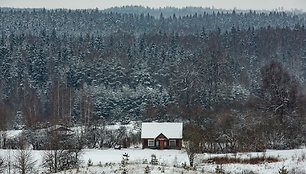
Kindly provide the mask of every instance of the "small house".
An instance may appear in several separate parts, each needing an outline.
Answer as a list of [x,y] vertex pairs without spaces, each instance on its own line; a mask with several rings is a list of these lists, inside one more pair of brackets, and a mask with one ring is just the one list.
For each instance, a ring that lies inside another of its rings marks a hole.
[[182,145],[182,140],[183,136],[182,135],[183,127],[183,123],[175,123],[166,122],[162,123],[142,123],[141,137],[142,141],[142,148],[159,149],[181,149]]

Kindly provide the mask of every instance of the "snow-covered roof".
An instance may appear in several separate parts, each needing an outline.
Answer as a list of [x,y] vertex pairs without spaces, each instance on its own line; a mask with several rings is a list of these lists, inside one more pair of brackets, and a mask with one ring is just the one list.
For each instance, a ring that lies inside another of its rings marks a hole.
[[181,139],[182,137],[183,123],[175,123],[166,122],[162,123],[142,123],[141,139],[142,138],[155,138],[161,134],[161,133],[169,139],[173,138],[176,139]]
[[50,131],[48,132],[53,131],[73,131],[69,129],[64,126],[60,125],[54,125],[52,126],[46,129],[48,130],[46,131]]

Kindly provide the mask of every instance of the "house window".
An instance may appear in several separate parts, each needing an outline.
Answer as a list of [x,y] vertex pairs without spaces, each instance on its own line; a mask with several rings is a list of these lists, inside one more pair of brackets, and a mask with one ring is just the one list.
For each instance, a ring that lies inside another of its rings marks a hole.
[[174,147],[175,145],[176,147],[176,140],[170,140],[169,142],[170,146]]
[[149,147],[153,147],[154,145],[154,140],[148,140],[148,145]]

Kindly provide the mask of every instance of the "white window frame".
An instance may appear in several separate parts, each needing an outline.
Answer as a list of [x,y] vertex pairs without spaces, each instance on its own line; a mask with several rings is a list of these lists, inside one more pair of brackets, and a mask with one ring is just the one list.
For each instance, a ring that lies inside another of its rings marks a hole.
[[154,147],[154,143],[155,145],[154,140],[148,140],[148,146],[150,147]]
[[177,145],[176,140],[169,140],[169,146],[172,147],[176,147]]

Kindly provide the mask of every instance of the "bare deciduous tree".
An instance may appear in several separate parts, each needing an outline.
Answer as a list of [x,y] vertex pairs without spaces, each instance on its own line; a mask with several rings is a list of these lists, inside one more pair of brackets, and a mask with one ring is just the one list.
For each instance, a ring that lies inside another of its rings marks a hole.
[[56,150],[51,150],[46,153],[43,160],[44,164],[44,166],[50,173],[54,173],[65,170],[77,167],[78,165],[79,167],[80,159],[80,153],[81,151],[77,149],[60,149]]
[[28,93],[25,100],[22,112],[24,113],[25,123],[27,127],[31,128],[35,127],[40,120],[42,113],[42,107],[41,102],[39,96],[35,90],[36,89],[28,88],[27,87]]
[[1,156],[0,157],[0,173],[4,173],[5,167],[6,169],[5,162]]
[[36,160],[33,160],[33,158],[31,152],[32,151],[26,150],[20,150],[15,156],[15,162],[13,166],[17,169],[18,173],[23,174],[30,174],[34,172],[35,170],[35,166]]
[[189,125],[191,126],[187,126],[184,131],[184,139],[186,140],[184,143],[185,149],[187,153],[189,159],[190,165],[192,168],[194,164],[194,158],[196,154],[200,152],[201,134],[200,130],[194,125]]
[[8,128],[6,127],[9,125],[7,125],[10,120],[9,119],[11,115],[11,110],[9,106],[4,104],[0,104],[0,130],[4,130]]
[[266,101],[265,106],[267,110],[272,112],[276,114],[279,118],[280,121],[283,125],[284,118],[286,114],[291,114],[296,108],[296,104],[298,89],[298,84],[294,77],[289,74],[283,67],[281,63],[272,60],[271,64],[266,65],[261,69],[262,81],[262,89],[264,93],[264,100]]
[[46,152],[43,159],[44,167],[51,173],[55,173],[64,170],[77,167],[80,163],[80,159],[82,147],[82,142],[81,137],[70,137],[69,139],[69,136],[65,134],[61,134],[60,132],[54,132],[50,134],[49,151]]

